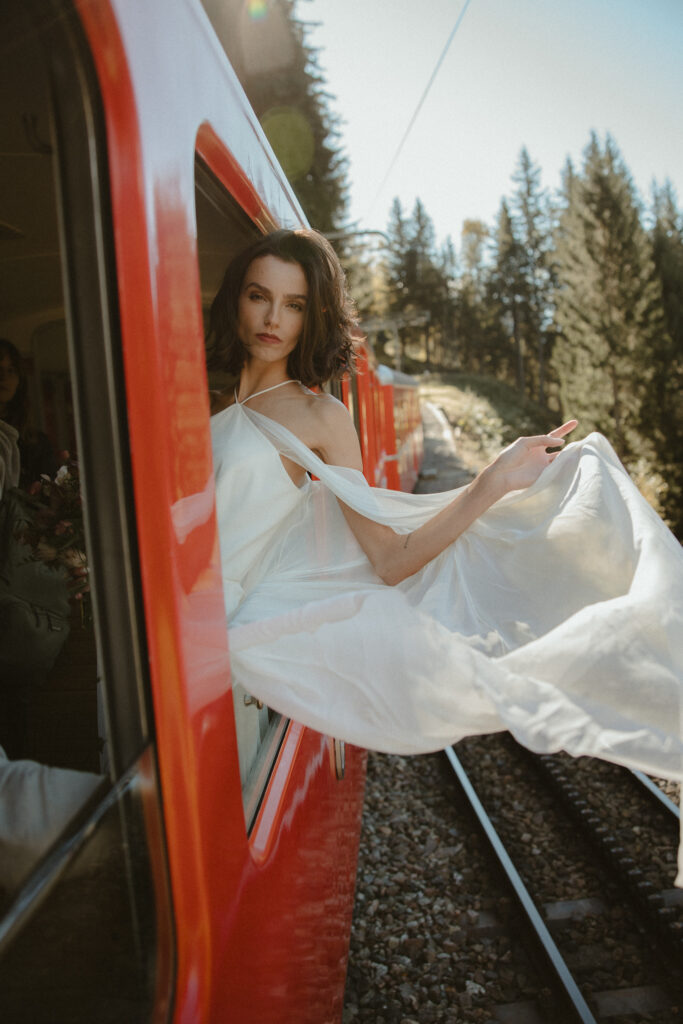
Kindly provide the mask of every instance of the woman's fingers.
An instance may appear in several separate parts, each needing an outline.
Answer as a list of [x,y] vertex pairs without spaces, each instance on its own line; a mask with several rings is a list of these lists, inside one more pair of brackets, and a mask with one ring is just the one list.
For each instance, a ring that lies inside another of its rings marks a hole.
[[564,444],[564,439],[559,435],[552,434],[540,435],[521,439],[525,446],[532,449],[536,448],[555,447],[559,444]]
[[550,431],[550,437],[562,437],[573,430],[578,424],[578,420],[573,419]]
[[573,419],[556,428],[545,435],[539,435],[525,439],[530,447],[557,447],[558,444],[564,444],[564,436],[570,432],[578,425],[578,421]]

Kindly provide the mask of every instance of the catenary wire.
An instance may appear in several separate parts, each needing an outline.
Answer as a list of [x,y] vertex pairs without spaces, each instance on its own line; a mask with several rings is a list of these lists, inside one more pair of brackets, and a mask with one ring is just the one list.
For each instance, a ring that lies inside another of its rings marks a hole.
[[395,165],[412,128],[424,103],[443,61],[458,30],[471,1],[466,0],[451,31],[444,47],[437,61],[425,88],[411,117],[409,122],[384,176],[366,213],[362,220],[367,220],[375,205]]

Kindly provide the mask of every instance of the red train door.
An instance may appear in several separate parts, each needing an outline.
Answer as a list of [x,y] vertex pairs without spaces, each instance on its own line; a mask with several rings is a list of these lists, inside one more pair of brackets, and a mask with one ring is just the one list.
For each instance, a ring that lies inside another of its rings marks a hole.
[[[340,1018],[363,781],[363,751],[348,750],[343,779],[335,741],[255,708],[232,691],[215,519],[202,313],[221,263],[244,239],[277,223],[297,223],[301,215],[198,2],[99,0],[11,3],[2,9],[14,50],[5,63],[6,152],[17,154],[4,195],[14,197],[3,219],[16,244],[1,285],[0,334],[14,338],[33,398],[32,427],[54,454],[67,447],[76,455],[85,511],[74,551],[88,560],[93,620],[71,621],[76,605],[61,593],[49,611],[65,639],[52,664],[23,662],[1,681],[7,738],[0,768],[19,794],[33,793],[32,858],[25,869],[4,870],[0,927],[0,977],[15,1021],[68,1021],[168,1019],[204,1022],[332,1021]],[[20,853],[27,851],[9,801],[0,802],[0,825]],[[60,579],[68,586],[71,568],[63,565]]]

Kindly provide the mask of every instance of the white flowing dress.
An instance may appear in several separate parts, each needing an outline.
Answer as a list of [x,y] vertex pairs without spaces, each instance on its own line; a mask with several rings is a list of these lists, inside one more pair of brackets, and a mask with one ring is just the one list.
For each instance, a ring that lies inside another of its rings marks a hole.
[[[284,426],[238,402],[212,417],[212,435],[222,570],[234,681],[281,713],[315,729],[363,747],[401,754],[433,752],[468,735],[507,730],[533,751],[591,755],[673,779],[683,778],[681,698],[683,687],[683,554],[681,546],[638,492],[606,439],[598,434],[568,445],[531,488],[508,494],[488,510],[436,559],[394,588],[380,581],[345,521],[337,499],[369,518],[405,534],[431,518],[459,492],[413,495],[369,487],[360,471],[326,465]],[[282,454],[318,477],[297,487],[283,467]]]

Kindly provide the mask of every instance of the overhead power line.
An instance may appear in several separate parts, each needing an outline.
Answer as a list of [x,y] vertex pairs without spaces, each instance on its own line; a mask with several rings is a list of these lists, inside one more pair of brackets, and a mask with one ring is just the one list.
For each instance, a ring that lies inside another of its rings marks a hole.
[[472,0],[466,0],[451,31],[444,47],[437,61],[429,79],[389,165],[387,170],[363,219],[367,219],[379,197],[395,165],[406,141],[423,105],[466,12]]

